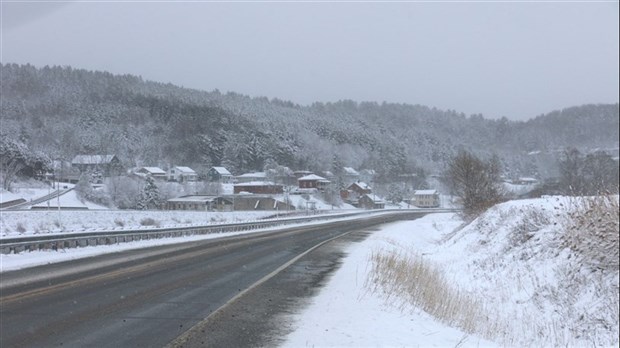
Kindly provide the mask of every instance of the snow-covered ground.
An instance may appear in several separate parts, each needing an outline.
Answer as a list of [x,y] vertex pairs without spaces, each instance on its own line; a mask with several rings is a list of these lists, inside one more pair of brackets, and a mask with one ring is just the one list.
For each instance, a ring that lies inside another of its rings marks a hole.
[[[619,274],[617,265],[605,270],[594,268],[565,241],[567,216],[576,205],[567,198],[550,197],[541,199],[514,201],[498,205],[465,227],[454,214],[433,214],[418,220],[390,224],[363,242],[350,247],[348,257],[308,308],[291,318],[297,329],[287,337],[285,347],[336,346],[341,347],[374,346],[502,346],[517,347],[564,346],[574,347],[591,346],[618,347],[618,296]],[[379,253],[418,257],[436,269],[447,279],[445,286],[452,288],[452,292],[480,306],[477,319],[465,333],[459,329],[458,320],[439,320],[422,311],[411,296],[373,283],[371,257]],[[615,254],[617,254],[617,218],[615,232]]]
[[453,214],[432,214],[418,220],[393,223],[385,226],[381,231],[375,232],[363,242],[352,245],[347,250],[348,254],[341,268],[335,272],[328,283],[312,301],[311,305],[302,312],[289,318],[294,324],[295,331],[287,336],[283,347],[454,347],[460,344],[470,346],[498,346],[491,342],[463,332],[440,322],[421,310],[411,307],[401,310],[400,302],[384,297],[382,293],[369,291],[370,254],[379,250],[404,249],[428,250],[436,247],[436,243],[444,233],[451,231],[461,223]]
[[[351,245],[341,268],[336,271],[326,285],[303,311],[288,318],[296,329],[286,339],[284,347],[328,346],[348,347],[371,346],[482,346],[571,346],[618,346],[619,278],[617,263],[605,268],[589,262],[567,237],[566,230],[569,214],[576,205],[571,199],[560,197],[547,197],[540,199],[513,201],[498,205],[466,226],[455,214],[433,214],[417,220],[390,224],[368,237],[365,241]],[[373,255],[384,253],[419,257],[437,269],[448,281],[445,285],[480,306],[474,315],[480,315],[472,327],[465,328],[457,322],[436,317],[422,310],[409,295],[384,289],[373,281]],[[72,249],[65,252],[35,252],[16,255],[0,255],[3,270],[18,268],[129,248],[146,247],[148,243],[173,243],[190,238],[144,241],[109,246]],[[608,253],[618,259],[617,221],[612,242]],[[219,237],[219,235],[191,237],[199,239]]]
[[61,233],[106,230],[130,230],[148,227],[167,227],[198,226],[230,222],[251,221],[274,215],[273,211],[208,212],[186,211],[143,211],[121,210],[57,210],[52,209],[36,211],[0,211],[0,238],[24,236],[35,234],[52,233]]

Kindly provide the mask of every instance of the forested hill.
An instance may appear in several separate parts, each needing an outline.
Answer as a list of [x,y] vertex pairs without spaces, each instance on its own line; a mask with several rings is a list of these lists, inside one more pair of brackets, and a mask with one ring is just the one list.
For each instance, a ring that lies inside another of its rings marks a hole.
[[585,105],[552,112],[524,122],[485,119],[480,115],[469,115],[416,105],[345,101],[307,106],[300,106],[289,102],[261,97],[252,98],[234,93],[206,92],[143,80],[139,77],[58,67],[35,68],[29,65],[2,64],[2,101],[1,106],[2,136],[18,138],[32,149],[46,152],[53,158],[71,158],[77,154],[116,154],[130,166],[152,166],[187,165],[203,171],[213,165],[224,165],[236,173],[262,169],[265,164],[274,162],[294,169],[329,170],[344,165],[360,168],[376,169],[385,177],[414,172],[421,168],[432,171],[442,168],[446,160],[461,148],[483,155],[498,153],[511,174],[518,175],[538,171],[526,154],[536,151],[546,152],[573,146],[585,151],[596,148],[618,148],[619,105]]

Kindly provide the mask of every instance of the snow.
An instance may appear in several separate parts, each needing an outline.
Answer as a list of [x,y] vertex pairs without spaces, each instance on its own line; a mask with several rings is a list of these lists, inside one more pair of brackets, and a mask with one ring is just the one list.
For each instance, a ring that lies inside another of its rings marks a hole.
[[[366,241],[351,246],[341,268],[335,272],[326,285],[303,312],[290,317],[295,331],[287,336],[284,347],[334,346],[343,347],[372,346],[593,346],[618,347],[618,297],[619,273],[617,268],[605,272],[589,268],[575,252],[562,243],[565,232],[563,225],[573,206],[571,199],[564,197],[547,197],[540,199],[513,201],[496,206],[465,227],[454,214],[433,214],[417,220],[391,224],[372,234]],[[406,255],[413,254],[434,265],[447,277],[449,286],[466,298],[481,304],[482,312],[473,332],[467,334],[433,317],[412,304],[412,300],[405,295],[371,290],[369,284],[372,254],[390,252]]]
[[456,346],[460,343],[464,346],[496,346],[498,345],[441,323],[426,313],[414,308],[400,309],[380,293],[371,293],[365,285],[368,279],[370,253],[380,250],[411,247],[423,250],[435,247],[443,232],[450,230],[461,224],[452,214],[433,214],[418,220],[394,223],[385,226],[362,243],[355,244],[348,248],[348,254],[341,268],[335,272],[328,283],[302,313],[290,316],[295,330],[285,338],[284,347],[437,347]]
[[32,207],[42,209],[40,208],[44,208],[56,209],[60,206],[61,208],[68,209],[95,209],[106,210],[109,208],[87,201],[80,200],[76,192],[72,190],[58,197],[32,206]]
[[44,196],[50,193],[50,189],[46,188],[18,188],[13,192],[7,191],[3,189],[0,190],[0,203],[11,201],[22,198],[28,201]]
[[195,226],[229,222],[250,221],[273,215],[273,211],[210,212],[186,211],[177,210],[173,211],[154,211],[108,210],[52,210],[24,211],[1,211],[0,216],[0,238],[27,236],[32,234],[79,232],[103,230],[133,230],[144,227],[140,222],[145,219],[154,219],[162,227],[176,227]]
[[[416,220],[399,222],[385,225],[362,242],[349,245],[342,265],[329,279],[324,287],[298,314],[287,314],[285,318],[295,330],[285,337],[284,347],[326,346],[333,347],[385,346],[464,347],[524,346],[618,346],[618,302],[619,274],[617,269],[602,271],[588,266],[565,242],[565,224],[575,200],[564,197],[544,197],[539,199],[511,201],[495,206],[467,225],[455,214],[432,214]],[[392,252],[402,255],[417,255],[437,268],[448,279],[448,286],[480,304],[482,316],[473,330],[460,329],[458,325],[425,312],[405,295],[379,291],[371,286],[372,254]],[[143,241],[106,246],[69,249],[59,252],[43,251],[0,256],[1,271],[98,254],[167,243],[219,237],[226,234]],[[128,222],[127,212],[103,211],[83,211],[70,214],[123,214]],[[308,201],[300,196],[288,196],[296,205]],[[37,212],[3,212],[3,234],[6,214],[32,214]],[[130,212],[157,215],[162,221],[165,212]],[[84,223],[93,219],[85,215],[79,219]],[[317,200],[318,207],[331,207]],[[209,219],[209,213],[196,213]]]

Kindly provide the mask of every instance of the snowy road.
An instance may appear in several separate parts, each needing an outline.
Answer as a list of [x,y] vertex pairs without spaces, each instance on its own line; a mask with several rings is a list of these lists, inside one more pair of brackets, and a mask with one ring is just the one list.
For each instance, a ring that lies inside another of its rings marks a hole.
[[[263,233],[126,252],[2,274],[1,346],[88,346],[107,347],[130,346],[163,346],[208,316],[242,291],[302,253],[318,244],[342,234],[383,220],[368,219],[364,222],[337,222],[328,226],[291,229],[287,232]],[[75,274],[69,270],[81,270]]]

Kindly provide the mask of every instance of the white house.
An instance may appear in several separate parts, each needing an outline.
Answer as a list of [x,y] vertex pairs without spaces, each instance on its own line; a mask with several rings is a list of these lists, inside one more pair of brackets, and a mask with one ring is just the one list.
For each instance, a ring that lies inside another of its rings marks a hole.
[[176,166],[168,169],[168,180],[172,181],[183,182],[193,182],[198,180],[198,176],[196,172],[192,169],[188,167],[180,166]]
[[141,167],[134,172],[137,174],[143,176],[150,176],[155,179],[161,179],[165,180],[167,177],[167,172],[162,169],[158,167]]
[[428,190],[418,190],[414,191],[413,197],[410,203],[417,207],[424,208],[431,208],[440,206],[440,199],[438,191],[433,189]]

